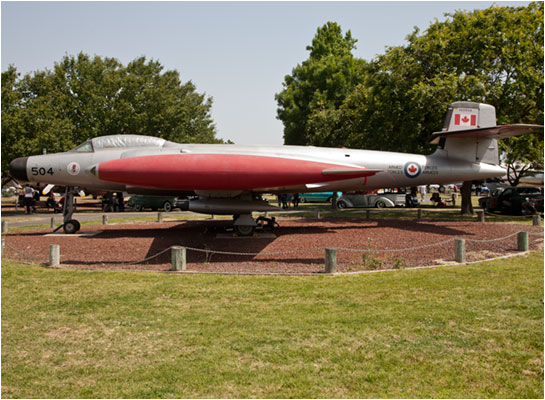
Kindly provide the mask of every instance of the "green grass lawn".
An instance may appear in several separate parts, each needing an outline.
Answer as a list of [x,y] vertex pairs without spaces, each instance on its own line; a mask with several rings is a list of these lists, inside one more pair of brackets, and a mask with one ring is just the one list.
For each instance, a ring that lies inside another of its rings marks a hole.
[[529,256],[472,265],[422,270],[404,270],[354,276],[280,277],[189,275],[154,273],[53,270],[2,261],[2,397],[86,398],[257,397],[307,398],[354,397],[543,398],[543,254],[533,253]]

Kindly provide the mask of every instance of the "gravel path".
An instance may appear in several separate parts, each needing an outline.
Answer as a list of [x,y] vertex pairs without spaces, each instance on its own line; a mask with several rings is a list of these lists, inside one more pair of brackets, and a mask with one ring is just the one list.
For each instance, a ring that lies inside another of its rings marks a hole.
[[[543,228],[518,224],[436,221],[362,220],[357,218],[337,218],[311,219],[281,218],[274,237],[236,238],[215,233],[217,227],[228,227],[231,222],[218,220],[157,223],[146,223],[82,227],[82,234],[100,233],[90,236],[46,236],[52,229],[7,234],[3,257],[14,260],[29,261],[29,257],[42,262],[48,261],[49,244],[59,244],[61,249],[61,261],[64,266],[88,268],[166,270],[170,268],[171,256],[168,250],[156,257],[152,257],[173,245],[178,245],[203,251],[188,250],[187,271],[204,272],[262,273],[318,273],[324,270],[324,247],[338,247],[338,271],[342,272],[384,268],[398,268],[427,265],[443,264],[454,260],[454,238],[466,238],[467,261],[484,259],[516,252],[517,244],[516,232],[529,231],[530,250],[543,249]],[[246,253],[250,254],[222,254],[221,252]],[[148,257],[152,258],[142,263],[135,263]],[[511,235],[507,239],[489,241]],[[394,250],[412,248],[398,253]]]

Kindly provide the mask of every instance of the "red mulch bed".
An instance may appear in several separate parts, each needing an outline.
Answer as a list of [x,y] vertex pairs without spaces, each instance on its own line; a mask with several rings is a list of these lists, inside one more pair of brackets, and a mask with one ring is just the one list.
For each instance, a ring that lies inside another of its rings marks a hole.
[[[43,236],[52,230],[48,229],[9,234],[5,237],[6,245],[3,256],[11,260],[47,262],[50,244],[60,244],[62,266],[77,268],[93,268],[151,270],[169,270],[171,261],[170,250],[141,263],[135,262],[151,257],[174,245],[189,247],[208,251],[187,250],[187,271],[201,272],[254,273],[319,273],[324,271],[324,248],[329,247],[337,248],[386,250],[412,248],[423,246],[427,247],[399,252],[370,252],[338,250],[338,271],[342,272],[381,268],[395,268],[441,264],[454,260],[454,238],[466,238],[467,261],[471,261],[506,255],[517,251],[517,231],[529,231],[530,250],[543,249],[543,228],[517,224],[465,222],[380,220],[365,221],[357,218],[291,219],[278,219],[280,227],[275,230],[276,238],[217,238],[214,227],[229,226],[230,222],[216,220],[95,226],[84,226],[81,232],[102,232],[94,236],[85,237],[63,236]],[[487,242],[474,242],[470,240],[488,240],[513,235],[507,239]],[[254,253],[250,255],[220,254],[216,252]],[[447,240],[449,242],[436,246],[429,246]]]

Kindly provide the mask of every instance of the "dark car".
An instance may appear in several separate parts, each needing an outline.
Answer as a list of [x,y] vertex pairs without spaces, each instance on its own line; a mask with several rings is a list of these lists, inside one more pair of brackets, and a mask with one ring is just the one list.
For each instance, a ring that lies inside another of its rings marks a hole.
[[174,208],[179,207],[177,198],[173,197],[147,196],[136,195],[130,198],[127,203],[128,206],[134,208],[135,211],[140,211],[145,208],[150,208],[155,211],[161,209],[166,212],[170,212]]
[[535,205],[537,211],[543,212],[543,196],[542,189],[537,187],[521,186],[516,187],[498,188],[488,197],[483,197],[479,199],[479,205],[484,209],[490,212],[498,212],[508,214],[520,215],[526,213],[524,205],[529,202]]

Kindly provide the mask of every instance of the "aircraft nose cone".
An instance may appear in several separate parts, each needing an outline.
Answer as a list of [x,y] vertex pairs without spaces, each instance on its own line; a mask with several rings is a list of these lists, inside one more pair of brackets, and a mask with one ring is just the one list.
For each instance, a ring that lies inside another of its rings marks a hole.
[[28,181],[27,171],[27,167],[28,157],[22,157],[14,159],[10,163],[9,168],[9,172],[10,176],[19,181]]

